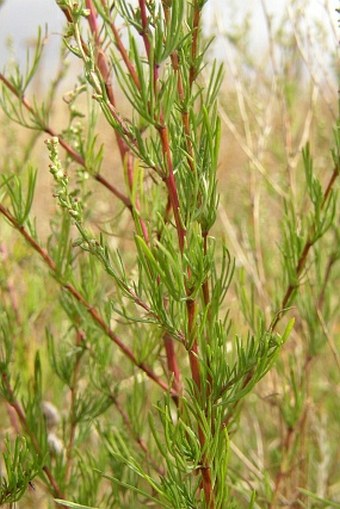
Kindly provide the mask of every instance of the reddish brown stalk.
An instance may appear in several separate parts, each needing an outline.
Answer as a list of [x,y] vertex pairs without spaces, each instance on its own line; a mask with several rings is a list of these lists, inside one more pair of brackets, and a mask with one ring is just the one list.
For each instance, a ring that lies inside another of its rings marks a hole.
[[[199,359],[199,353],[194,322],[195,322],[196,308],[196,304],[194,300],[189,297],[187,289],[187,302],[188,328],[189,340],[192,345],[189,350],[189,359],[192,378],[195,384],[195,388],[198,398],[202,389]],[[214,509],[215,505],[210,468],[205,453],[202,454],[201,466],[202,484],[205,497],[209,509]],[[201,448],[204,449],[206,441],[203,430],[200,424],[198,422],[198,435]]]
[[[129,72],[133,82],[140,91],[141,88],[140,82],[135,67],[131,61],[124,45],[120,36],[119,31],[113,21],[109,21],[112,32],[116,42],[116,46],[125,64],[127,69]],[[102,0],[102,4],[104,8],[108,8],[107,7],[105,0]]]
[[[296,284],[290,284],[288,287],[281,304],[281,312],[276,317],[271,327],[272,330],[274,330],[276,326],[287,306],[294,291],[296,290],[297,286]],[[301,275],[302,270],[306,264],[307,258],[309,251],[313,244],[313,243],[309,238],[304,247],[298,262],[295,270],[295,274],[297,278]]]
[[20,433],[20,424],[17,413],[16,412],[14,408],[7,402],[6,403],[6,409],[11,426],[17,435],[18,434]]
[[[92,0],[86,0],[86,5],[90,12],[90,15],[88,19],[90,28],[94,38],[97,51],[97,64],[105,84],[108,96],[110,102],[109,107],[113,117],[122,130],[125,136],[133,145],[135,141],[124,121],[117,111],[113,90],[109,78],[110,74],[108,62],[105,54],[102,49],[99,37],[99,32],[97,20],[97,12]],[[117,129],[115,129],[116,136],[120,149],[121,156],[123,164],[127,164],[128,176],[130,190],[132,189],[133,181],[133,157],[127,145],[119,133]],[[140,89],[140,85],[138,77],[134,67],[131,62],[114,23],[112,23],[111,27],[114,34],[117,46],[137,88]],[[134,205],[137,215],[134,219],[138,221],[142,230],[145,241],[149,241],[148,231],[144,220],[140,217],[138,199]],[[132,203],[130,209],[133,214]]]
[[190,121],[189,114],[184,103],[185,99],[183,85],[180,73],[179,62],[177,53],[173,53],[171,56],[172,65],[174,70],[178,77],[177,82],[177,88],[179,97],[182,107],[182,120],[186,142],[186,146],[188,154],[187,160],[190,168],[193,172],[195,169],[193,154],[193,148],[192,144],[191,137]]
[[[173,167],[167,127],[163,124],[163,120],[161,117],[161,124],[158,129],[160,135],[164,160],[166,161],[168,175],[164,179],[167,186],[168,192],[174,215],[180,251],[183,255],[185,241],[186,231],[182,224],[179,208],[180,207],[175,178],[173,171]],[[192,377],[199,394],[201,386],[198,345],[197,340],[194,336],[195,335],[194,324],[196,312],[196,308],[195,301],[190,298],[189,290],[187,290],[187,304],[188,324],[189,340],[192,345],[189,350],[189,358]],[[206,460],[205,454],[203,454],[201,467],[203,488],[205,496],[209,509],[214,509],[215,505],[213,494],[211,475],[210,468]],[[198,434],[200,443],[203,450],[205,444],[205,436],[199,423],[198,426]]]
[[194,11],[193,20],[192,35],[191,58],[191,64],[189,74],[189,80],[191,88],[197,76],[197,71],[196,62],[198,51],[198,39],[200,23],[201,12],[200,8],[198,4],[198,0],[195,0],[193,7]]
[[[281,311],[277,314],[270,327],[270,331],[274,331],[278,323],[284,315],[286,311],[292,295],[297,288],[298,284],[289,284],[281,304]],[[308,256],[310,250],[314,243],[313,234],[311,234],[308,238],[305,244],[296,266],[295,272],[297,280],[300,277],[305,266]],[[340,170],[337,166],[334,170],[325,190],[321,207],[323,208],[330,194]]]
[[334,168],[332,175],[329,181],[325,191],[322,203],[322,207],[324,206],[327,201],[332,189],[336,179],[339,175],[340,171],[340,167],[335,167],[337,168]]
[[[173,340],[169,334],[165,333],[163,338],[167,360],[167,365],[168,369],[174,378],[172,384],[173,388],[179,395],[181,392],[180,373],[177,358],[174,347]],[[128,183],[131,191],[133,186],[133,166],[132,168],[133,160],[129,156],[127,163],[127,173]],[[147,244],[150,242],[149,235],[144,222],[141,222],[140,225],[141,226],[144,238]],[[135,207],[138,212],[139,210],[139,202],[136,198]],[[138,302],[135,300],[136,304],[140,302],[136,295]],[[175,401],[177,402],[178,398],[176,396]]]
[[194,325],[196,310],[196,305],[194,300],[187,298],[187,304],[188,324],[189,340],[192,344],[192,346],[189,350],[189,356],[192,376],[199,393],[201,389],[200,371],[199,369],[198,352],[198,347],[196,339],[195,339],[190,336],[195,335],[195,329]]
[[[178,364],[174,343],[174,339],[166,332],[163,337],[164,345],[166,354],[167,362],[167,367],[169,371],[173,376],[173,380],[172,385],[173,389],[175,390],[177,394],[181,394],[182,392],[181,375],[180,370]],[[177,403],[178,397],[174,399]]]
[[95,45],[98,46],[99,42],[99,38],[97,20],[97,15],[96,10],[92,1],[93,0],[85,0],[86,4],[86,8],[89,10],[88,21],[90,28],[95,40]]
[[145,0],[139,0],[140,14],[141,14],[142,30],[141,35],[143,39],[144,44],[147,56],[150,62],[151,49],[150,44],[149,35],[149,31],[147,13],[146,5]]
[[27,110],[33,114],[34,112],[33,108],[30,105],[27,101],[24,95],[19,95],[16,89],[15,88],[5,76],[1,73],[0,74],[0,79],[4,84],[15,96],[19,98],[21,102]]
[[127,197],[116,188],[103,177],[99,174],[95,174],[94,178],[103,185],[117,197],[127,208],[131,213],[132,210],[132,205],[128,197]]
[[142,89],[141,88],[140,82],[135,68],[130,59],[127,52],[125,47],[122,41],[118,31],[113,21],[110,25],[115,39],[117,48],[127,68],[134,83],[138,90]]
[[[25,414],[21,406],[15,397],[13,389],[7,376],[6,372],[2,372],[1,376],[3,385],[4,385],[9,396],[8,402],[14,410],[17,416],[23,430],[28,435],[35,450],[40,457],[41,455],[41,450],[38,442],[36,437],[29,428]],[[64,500],[65,496],[57,482],[48,466],[44,465],[42,469],[44,472],[52,488],[54,496]],[[66,506],[60,506],[65,509],[66,509]]]
[[116,397],[112,396],[111,398],[114,404],[122,418],[123,421],[126,428],[129,432],[134,438],[136,442],[143,452],[146,454],[149,452],[146,444],[144,440],[134,432],[132,424],[127,413],[122,406]]
[[[168,385],[157,376],[152,369],[147,366],[144,362],[139,362],[131,350],[110,327],[105,321],[97,309],[96,309],[89,303],[85,299],[71,283],[63,283],[59,281],[59,284],[81,304],[88,312],[94,321],[111,340],[133,364],[147,375],[152,380],[165,391],[169,391],[173,395],[177,395],[173,389],[169,389]],[[13,215],[4,207],[0,203],[0,213],[4,215],[16,230],[18,230],[29,244],[40,256],[51,270],[54,275],[58,272],[54,261],[49,255],[45,249],[41,247],[23,226],[19,225]]]
[[[136,140],[132,133],[131,132],[127,123],[121,116],[117,110],[116,106],[110,103],[107,105],[118,127],[113,126],[116,132],[119,128],[123,134],[129,141],[130,144],[136,146]],[[122,158],[123,163],[125,161],[125,157],[129,150],[127,146]]]
[[166,184],[170,200],[174,215],[176,225],[179,244],[180,250],[182,254],[184,249],[184,244],[186,232],[181,220],[179,210],[180,206],[178,197],[176,183],[173,171],[173,167],[167,127],[161,123],[158,129],[160,136],[162,147],[163,156],[165,160],[167,167],[167,175],[164,179]]
[[[97,12],[92,0],[86,0],[86,6],[90,13],[88,17],[89,26],[94,39],[96,51],[96,63],[103,80],[108,100],[112,107],[116,107],[115,97],[111,81],[111,70],[106,56],[102,48],[99,38],[99,29],[97,21]],[[124,140],[117,130],[115,130],[116,139],[122,160],[123,162],[127,152],[129,150]],[[87,51],[86,45],[83,43],[83,49]]]
[[[177,75],[177,88],[179,99],[181,103],[182,107],[182,121],[184,129],[186,140],[186,144],[188,155],[187,161],[191,170],[195,171],[192,142],[191,141],[191,135],[189,114],[185,106],[185,97],[182,79],[181,76],[178,54],[175,50],[170,56],[173,70]],[[163,0],[162,5],[165,18],[166,22],[169,23],[169,8]]]
[[159,65],[153,60],[152,56],[150,38],[149,40],[150,35],[150,31],[147,13],[147,8],[145,0],[139,0],[140,14],[141,16],[142,30],[140,33],[143,39],[144,45],[148,60],[149,64],[153,70],[153,80],[154,90],[157,91],[157,84],[159,76]]
[[[212,483],[210,467],[205,453],[202,453],[201,465],[202,485],[206,501],[209,509],[214,509],[215,505]],[[198,346],[197,339],[195,339],[189,351],[189,358],[192,377],[195,384],[195,387],[198,397],[201,390],[201,381],[200,368],[198,354]],[[193,332],[194,334],[193,323],[195,315],[195,302],[189,299],[188,299],[187,303],[189,336]],[[206,442],[205,436],[201,426],[198,422],[198,437],[202,450],[204,449]]]

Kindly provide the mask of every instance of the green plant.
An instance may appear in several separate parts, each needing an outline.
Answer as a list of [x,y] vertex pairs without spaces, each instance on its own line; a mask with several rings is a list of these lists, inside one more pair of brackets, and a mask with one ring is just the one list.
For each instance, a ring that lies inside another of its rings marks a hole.
[[[11,263],[5,253],[1,284],[7,296],[1,309],[1,394],[14,430],[26,438],[16,442],[14,452],[5,455],[8,476],[1,487],[1,500],[13,503],[36,477],[61,507],[140,507],[191,508],[276,507],[280,489],[294,450],[290,447],[304,421],[305,378],[316,355],[323,346],[328,333],[319,330],[334,318],[334,302],[328,292],[331,269],[339,258],[339,250],[332,237],[338,238],[335,184],[339,173],[340,143],[339,125],[335,128],[331,171],[325,186],[317,176],[308,143],[302,154],[306,192],[299,197],[289,185],[268,180],[266,191],[282,202],[282,264],[277,285],[257,288],[242,269],[235,269],[235,261],[215,224],[218,214],[217,169],[221,130],[218,100],[223,77],[222,67],[206,58],[210,43],[203,39],[201,31],[203,1],[163,0],[159,2],[139,0],[137,8],[124,0],[114,2],[57,0],[68,21],[64,38],[67,53],[82,61],[83,71],[74,90],[66,98],[70,120],[61,133],[51,128],[49,117],[64,71],[62,67],[44,103],[25,97],[38,67],[43,45],[40,35],[32,63],[23,76],[16,67],[8,74],[0,74],[3,110],[12,122],[45,135],[57,207],[46,240],[31,212],[38,178],[34,164],[30,163],[36,138],[28,142],[23,159],[10,157],[2,170],[0,214],[4,217],[4,239],[10,236],[8,225],[19,233],[35,256],[27,271],[36,270],[39,282],[48,272],[55,284],[36,286],[46,300],[59,296],[59,305],[47,310],[36,297],[39,313],[47,313],[45,338],[30,346],[38,315],[15,302],[6,265]],[[278,467],[272,484],[263,476],[260,488],[242,484],[242,474],[233,462],[234,438],[239,430],[244,401],[274,365],[285,384],[279,411],[286,430]],[[309,329],[305,365],[296,367],[293,355],[286,364],[279,354],[295,327],[290,308],[297,303],[296,321],[304,319]],[[115,136],[118,151],[104,144],[101,135],[103,120]],[[114,217],[101,226],[102,202],[115,202],[110,211]],[[119,159],[125,183],[125,192],[116,169]],[[27,253],[14,255],[25,268]],[[117,98],[117,87],[128,103],[122,106]],[[272,305],[261,306],[264,291]],[[311,291],[298,292],[306,279]],[[103,194],[94,193],[94,182],[102,186]],[[110,167],[110,177],[103,176],[105,165]],[[119,16],[123,21],[123,29],[118,28]],[[275,249],[268,237],[268,250]],[[122,237],[118,247],[114,236]],[[32,358],[25,360],[25,348]],[[48,380],[55,380],[52,392]],[[55,408],[45,399],[54,399]]]

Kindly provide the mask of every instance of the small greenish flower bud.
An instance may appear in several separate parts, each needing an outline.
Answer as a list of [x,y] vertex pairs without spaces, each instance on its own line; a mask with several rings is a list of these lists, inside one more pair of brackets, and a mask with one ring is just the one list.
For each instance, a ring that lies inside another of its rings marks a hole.
[[69,214],[70,212],[71,217],[76,220],[77,219],[79,219],[80,215],[78,211],[70,209]]

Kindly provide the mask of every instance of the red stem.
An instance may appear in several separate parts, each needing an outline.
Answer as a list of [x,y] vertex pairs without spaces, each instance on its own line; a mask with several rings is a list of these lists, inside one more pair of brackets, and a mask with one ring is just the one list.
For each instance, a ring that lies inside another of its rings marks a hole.
[[141,88],[140,82],[135,68],[130,59],[127,52],[125,47],[121,39],[118,31],[114,23],[112,21],[111,26],[111,27],[116,43],[117,47],[127,68],[134,83],[138,90],[142,89]]
[[[175,178],[173,171],[173,167],[167,127],[162,123],[163,119],[161,117],[161,124],[158,128],[161,140],[163,156],[166,162],[168,175],[165,179],[174,215],[177,232],[180,251],[183,256],[185,241],[186,231],[182,224],[179,211],[180,207]],[[192,377],[199,394],[201,388],[201,384],[198,347],[197,338],[191,338],[195,333],[194,327],[195,313],[195,301],[190,298],[189,290],[187,288],[187,305],[188,325],[189,341],[192,346],[189,350],[189,358]],[[202,453],[202,483],[206,501],[209,509],[214,509],[215,505],[212,484],[210,467],[207,461],[206,455]],[[198,433],[199,439],[202,449],[204,449],[205,443],[205,438],[202,427],[198,423]]]
[[[177,394],[181,394],[182,391],[181,376],[174,345],[174,341],[172,337],[167,333],[165,333],[163,338],[164,344],[167,360],[167,365],[169,372],[173,374],[173,388]],[[178,399],[176,397],[176,402]]]
[[141,16],[142,27],[142,31],[141,33],[143,40],[146,52],[149,62],[150,62],[151,49],[148,35],[149,31],[146,6],[145,1],[146,0],[139,0],[139,4]]
[[186,232],[181,220],[179,211],[180,207],[175,178],[174,176],[171,152],[169,143],[168,130],[165,125],[160,125],[158,128],[161,140],[163,155],[166,162],[167,168],[167,175],[164,179],[168,190],[169,196],[173,211],[176,225],[179,244],[180,250],[182,254],[184,249],[184,244]]
[[194,8],[193,24],[192,33],[191,59],[191,64],[189,74],[189,78],[190,86],[191,88],[197,76],[196,60],[198,51],[198,37],[199,33],[200,19],[201,11],[197,0],[195,0],[193,8]]
[[149,40],[150,33],[149,24],[147,14],[147,8],[145,0],[139,0],[140,13],[141,15],[142,29],[141,36],[142,36],[149,64],[153,69],[153,78],[154,90],[156,94],[158,78],[159,78],[159,66],[156,62],[152,61],[152,55],[150,39]]
[[[193,150],[191,138],[190,121],[189,114],[186,108],[185,103],[185,95],[184,91],[183,84],[180,72],[180,67],[178,54],[175,50],[170,56],[172,65],[174,71],[177,75],[177,88],[178,94],[182,107],[182,121],[185,135],[186,139],[186,143],[188,155],[187,161],[191,170],[195,172],[195,168],[193,154]],[[163,0],[162,3],[165,18],[167,23],[169,23],[169,8]]]
[[[172,384],[172,386],[178,395],[183,391],[181,390],[180,373],[176,353],[174,347],[173,340],[168,333],[164,333],[163,339],[167,360],[167,365],[168,369],[172,374],[174,378]],[[127,172],[128,182],[130,189],[132,189],[133,183],[133,160],[129,156],[127,163]],[[144,222],[140,223],[142,229],[143,235],[146,242],[148,245],[150,242],[149,235]],[[136,200],[135,206],[138,211],[139,209],[139,202],[137,198]],[[178,397],[174,398],[175,402],[178,402]]]
[[[105,87],[108,99],[111,105],[115,108],[116,104],[115,97],[110,77],[111,73],[107,58],[101,46],[101,43],[99,39],[99,29],[97,21],[97,12],[92,0],[86,0],[86,6],[90,13],[88,17],[89,26],[94,38],[96,50],[96,64],[104,82]],[[116,129],[115,134],[122,161],[123,161],[128,149],[127,145]],[[87,51],[86,45],[84,43],[82,48]]]

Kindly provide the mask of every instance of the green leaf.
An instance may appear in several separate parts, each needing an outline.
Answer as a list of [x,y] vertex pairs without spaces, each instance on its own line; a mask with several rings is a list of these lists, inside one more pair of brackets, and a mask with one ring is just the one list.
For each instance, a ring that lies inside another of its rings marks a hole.
[[293,319],[290,319],[286,327],[284,332],[281,337],[281,344],[284,344],[287,340],[291,333],[294,327],[295,323],[295,318],[291,318]]

